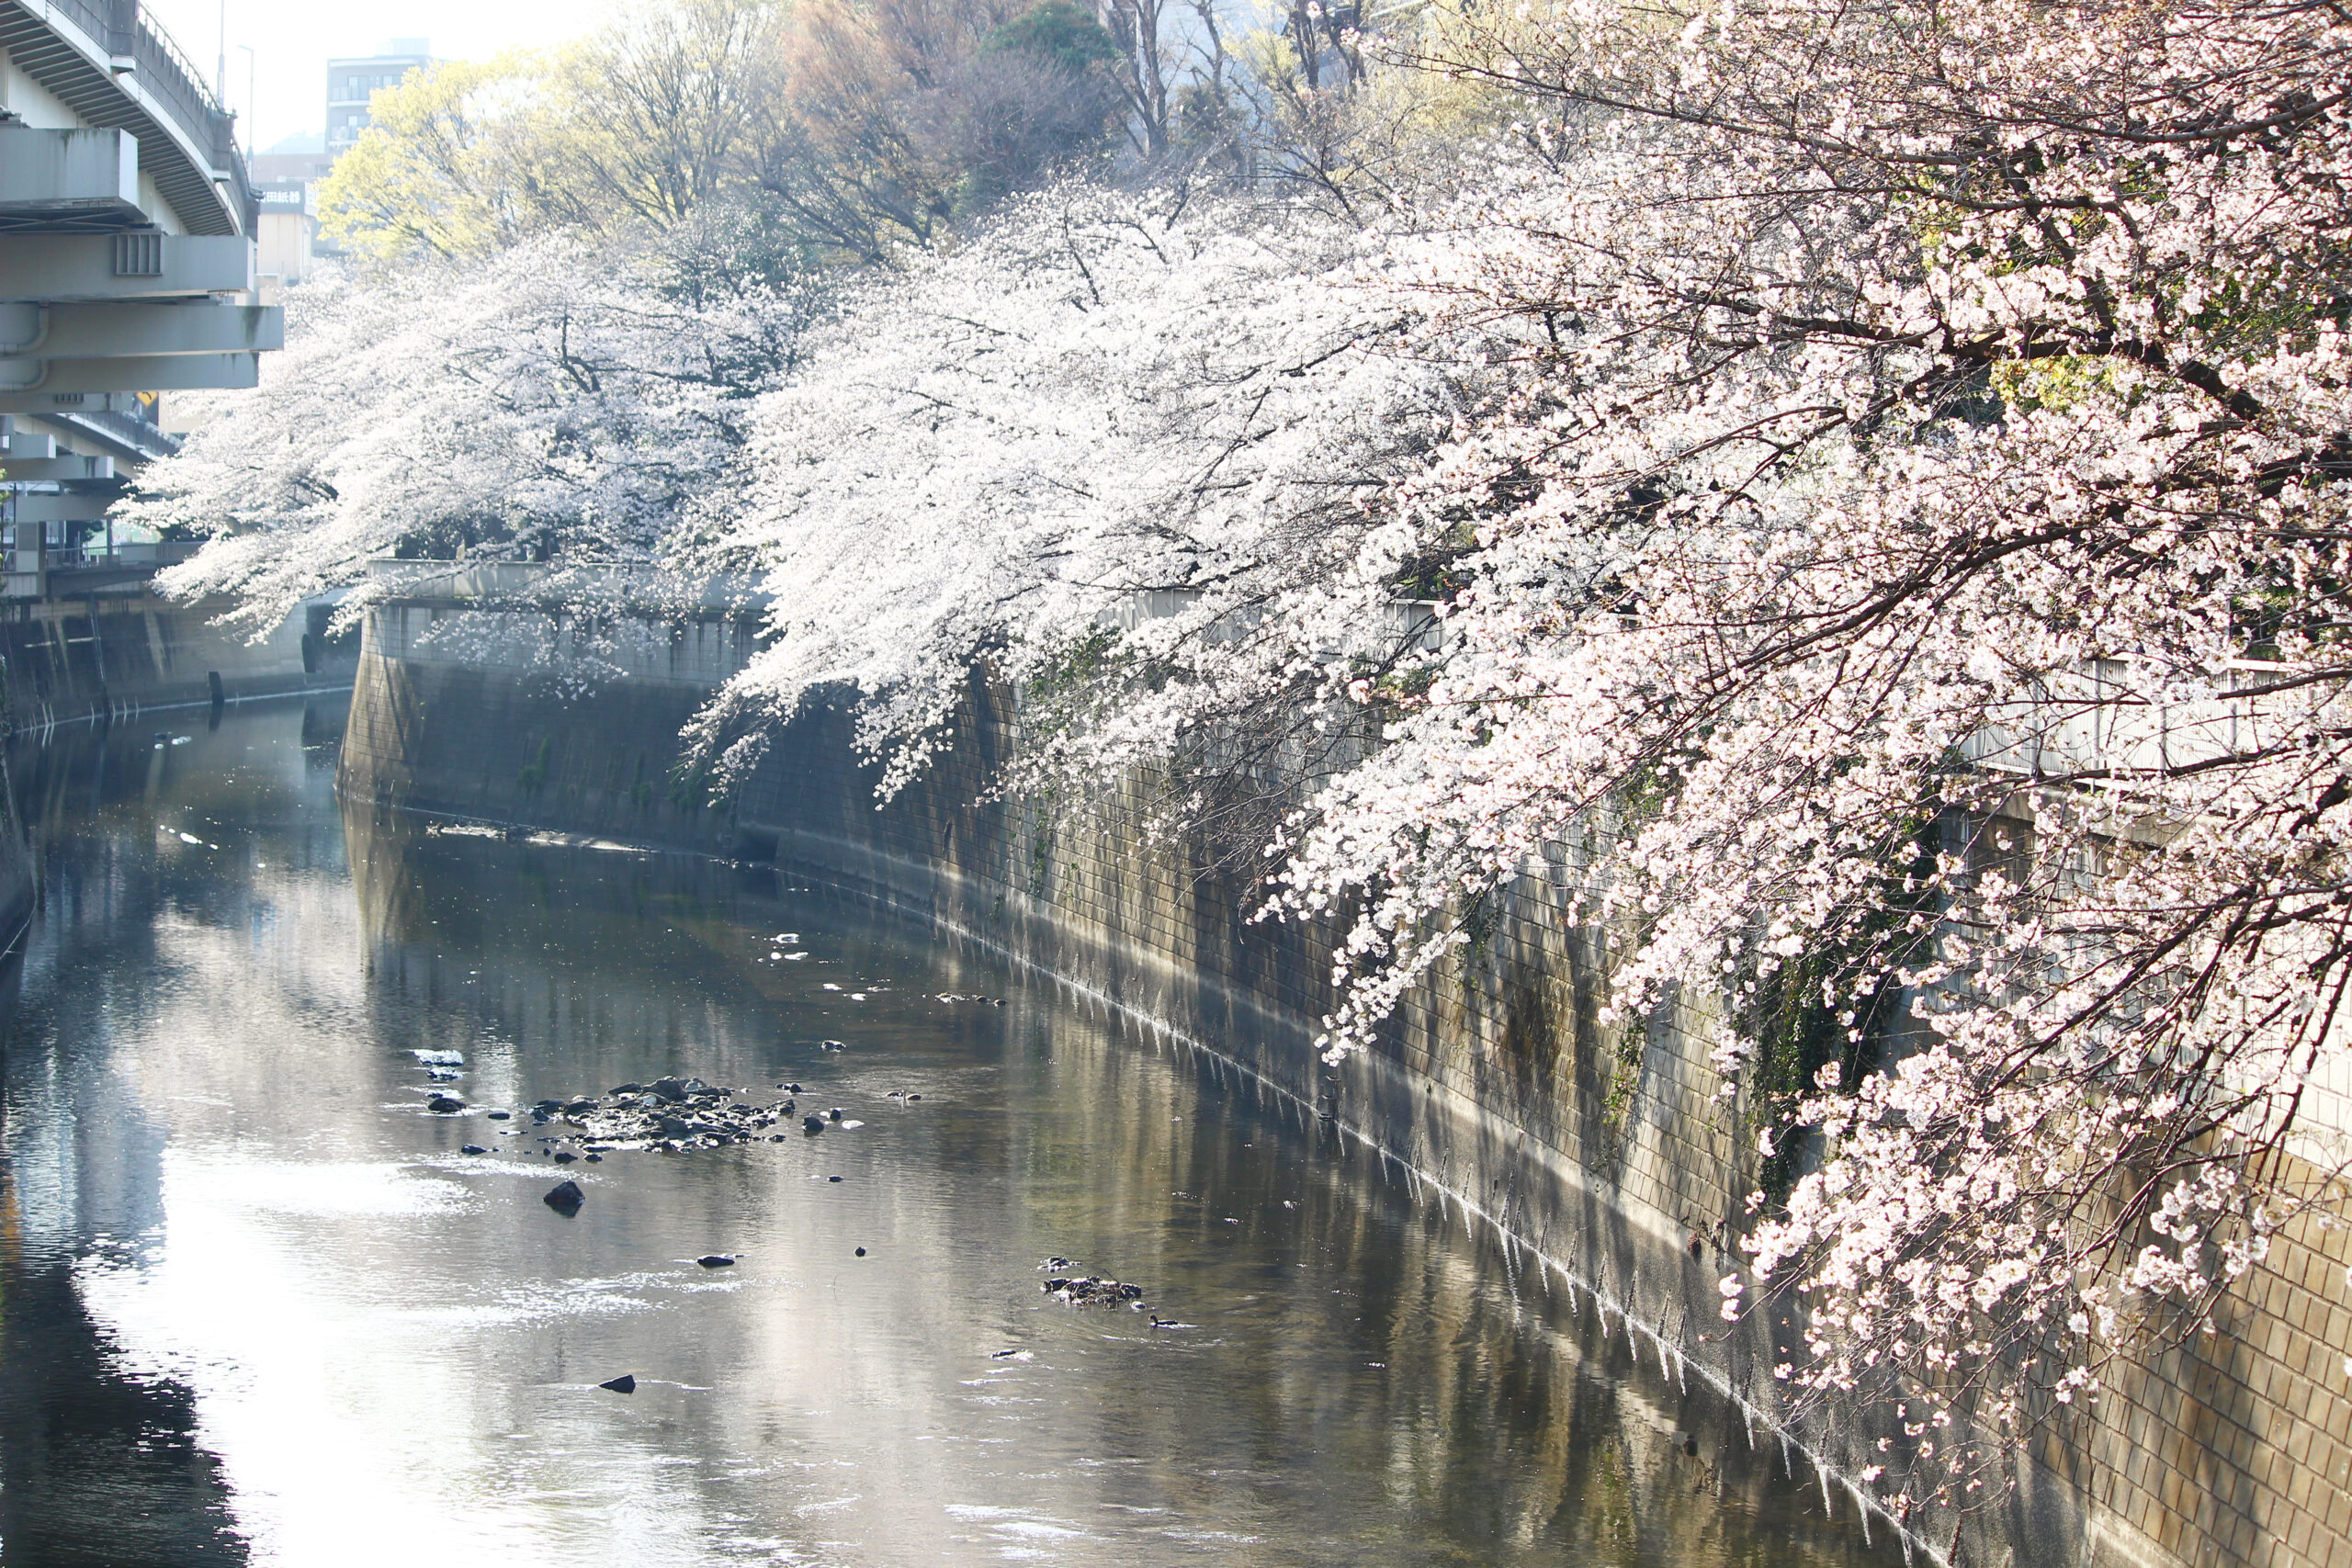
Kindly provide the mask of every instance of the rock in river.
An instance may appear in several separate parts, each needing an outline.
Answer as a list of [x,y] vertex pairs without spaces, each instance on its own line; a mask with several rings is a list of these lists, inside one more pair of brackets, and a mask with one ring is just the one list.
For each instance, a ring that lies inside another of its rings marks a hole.
[[542,1199],[544,1202],[568,1217],[576,1214],[584,1202],[584,1193],[575,1181],[567,1179],[547,1192]]
[[737,1260],[733,1256],[712,1254],[698,1258],[695,1261],[704,1269],[717,1269],[733,1266]]
[[623,1393],[633,1393],[636,1386],[636,1381],[632,1374],[625,1373],[616,1378],[599,1384],[599,1388]]
[[1144,1294],[1141,1287],[1103,1277],[1049,1278],[1042,1283],[1045,1292],[1069,1304],[1084,1306],[1125,1304],[1139,1302]]
[[435,1094],[427,1100],[427,1110],[435,1113],[452,1114],[463,1111],[466,1108],[464,1100],[448,1095]]

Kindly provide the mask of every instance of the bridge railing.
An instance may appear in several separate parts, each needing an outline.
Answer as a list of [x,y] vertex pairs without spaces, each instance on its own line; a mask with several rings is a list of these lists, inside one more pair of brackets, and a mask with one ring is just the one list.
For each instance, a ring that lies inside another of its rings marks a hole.
[[146,19],[133,0],[44,0],[48,11],[61,14],[87,38],[102,41],[114,61],[126,62],[151,104],[166,114],[193,147],[208,159],[215,176],[226,179],[231,205],[241,214],[240,226],[249,223],[254,202],[249,175],[235,147],[234,119],[203,85],[203,73],[188,60],[167,33]]
[[187,559],[201,548],[201,541],[110,542],[101,537],[77,543],[35,547],[12,547],[4,552],[6,570],[13,573],[84,570],[155,570]]

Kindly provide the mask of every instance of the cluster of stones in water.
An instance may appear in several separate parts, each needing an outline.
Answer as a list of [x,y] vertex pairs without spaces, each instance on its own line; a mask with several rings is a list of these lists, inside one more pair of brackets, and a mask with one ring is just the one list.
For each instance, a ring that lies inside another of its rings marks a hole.
[[1071,1260],[1059,1255],[1046,1259],[1038,1268],[1054,1275],[1043,1281],[1043,1292],[1068,1304],[1082,1306],[1126,1305],[1142,1311],[1143,1288],[1105,1277],[1055,1272],[1076,1269]]
[[1069,1304],[1083,1306],[1133,1304],[1140,1303],[1144,1293],[1140,1286],[1100,1276],[1050,1278],[1042,1283],[1044,1291]]
[[[578,1143],[593,1160],[600,1151],[646,1149],[676,1152],[748,1143],[764,1136],[782,1142],[784,1134],[766,1132],[798,1109],[791,1097],[763,1105],[752,1102],[729,1103],[741,1090],[710,1086],[698,1077],[663,1077],[650,1085],[624,1084],[610,1090],[606,1096],[540,1100],[526,1112],[534,1125],[561,1124],[578,1129]],[[445,1094],[433,1097],[426,1107],[434,1112],[455,1113],[468,1109],[463,1101]],[[578,1157],[568,1148],[551,1151],[558,1162]],[[510,1111],[487,1111],[490,1120],[510,1120]],[[809,1117],[813,1132],[826,1124],[826,1118]],[[829,1112],[831,1122],[842,1120],[841,1111]],[[797,1094],[799,1085],[778,1086]],[[477,1145],[468,1145],[468,1152],[484,1152]]]

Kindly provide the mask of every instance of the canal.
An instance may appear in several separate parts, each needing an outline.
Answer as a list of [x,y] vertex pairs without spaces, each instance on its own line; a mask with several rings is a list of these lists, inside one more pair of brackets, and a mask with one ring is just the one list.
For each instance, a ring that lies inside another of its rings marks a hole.
[[[314,702],[156,716],[14,752],[12,783],[40,852],[42,904],[0,979],[0,1562],[48,1564],[811,1563],[1577,1564],[1577,1568],[1817,1568],[1901,1561],[1743,1438],[1736,1416],[1600,1329],[1590,1309],[1366,1154],[1179,1048],[1123,1028],[1046,983],[774,873],[609,845],[446,831],[345,811],[334,792],[341,711]],[[529,1107],[689,1076],[797,1112],[729,1147],[588,1150],[592,1134]],[[1065,1304],[1044,1281],[1096,1273],[1142,1287],[1141,1308]],[[569,1215],[542,1198],[565,1179],[582,1191]]]

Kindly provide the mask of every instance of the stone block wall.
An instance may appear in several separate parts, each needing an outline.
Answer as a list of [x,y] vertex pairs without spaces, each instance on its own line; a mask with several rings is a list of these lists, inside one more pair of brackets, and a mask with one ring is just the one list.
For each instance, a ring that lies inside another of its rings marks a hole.
[[[1625,1033],[1595,1022],[1600,981],[1593,934],[1566,913],[1581,868],[1565,845],[1492,901],[1482,933],[1413,995],[1377,1049],[1329,1066],[1314,1047],[1329,1000],[1333,929],[1252,919],[1261,890],[1193,842],[1152,842],[1138,830],[1146,797],[1136,782],[1055,801],[990,798],[994,764],[1020,743],[1020,713],[1008,694],[975,681],[943,762],[879,810],[841,708],[809,710],[781,734],[753,778],[717,807],[675,770],[678,730],[752,642],[739,623],[665,635],[593,690],[554,674],[530,639],[419,636],[415,619],[471,614],[451,606],[389,604],[372,620],[343,760],[346,793],[385,804],[766,858],[986,944],[1232,1061],[1392,1156],[1431,1198],[1486,1216],[1544,1267],[1578,1281],[1659,1362],[1769,1408],[1775,1318],[1727,1331],[1714,1309],[1755,1173],[1752,1139],[1708,1065],[1717,1021],[1706,999],[1684,1000]],[[1967,1565],[2128,1563],[2352,1568],[2351,1234],[2307,1224],[2290,1230],[2216,1319],[2214,1333],[2119,1371],[2096,1408],[2021,1458],[2012,1495],[1965,1516],[1913,1521],[1930,1556]],[[1796,1435],[1834,1473],[1869,1463],[1886,1413],[1857,1409]]]

